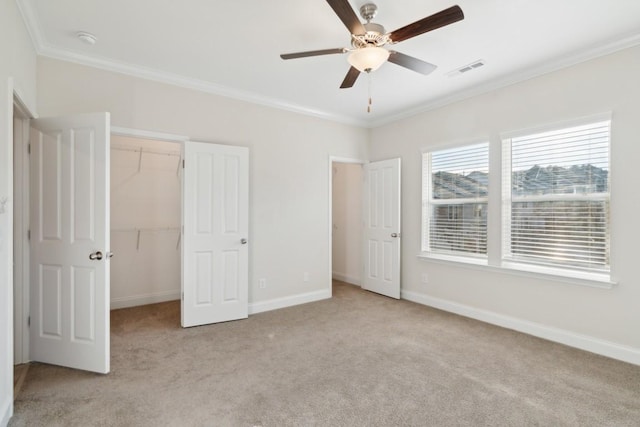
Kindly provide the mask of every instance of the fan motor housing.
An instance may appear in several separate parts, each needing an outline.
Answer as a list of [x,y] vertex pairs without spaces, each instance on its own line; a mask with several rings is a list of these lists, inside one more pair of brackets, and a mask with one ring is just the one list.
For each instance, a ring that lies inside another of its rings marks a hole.
[[354,48],[373,47],[380,47],[390,42],[383,25],[375,23],[368,22],[363,24],[366,30],[365,34],[352,36],[352,45]]

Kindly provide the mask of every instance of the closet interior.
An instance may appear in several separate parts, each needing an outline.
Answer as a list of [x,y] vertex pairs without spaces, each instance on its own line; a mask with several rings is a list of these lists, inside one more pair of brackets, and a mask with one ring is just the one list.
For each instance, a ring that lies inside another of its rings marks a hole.
[[181,146],[177,143],[111,135],[111,251],[115,254],[111,261],[111,309],[121,308],[179,299],[180,295],[181,253],[180,249],[181,201]]

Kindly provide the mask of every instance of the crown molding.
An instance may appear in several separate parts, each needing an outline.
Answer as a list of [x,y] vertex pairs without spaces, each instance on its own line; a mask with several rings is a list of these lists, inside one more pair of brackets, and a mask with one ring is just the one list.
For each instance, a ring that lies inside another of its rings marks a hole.
[[250,103],[314,117],[350,125],[368,128],[369,123],[335,114],[287,102],[279,99],[262,96],[249,92],[201,80],[128,63],[101,57],[85,55],[69,50],[46,45],[45,44],[39,55],[117,73],[176,86],[201,92],[208,93]]
[[210,82],[102,57],[91,56],[52,46],[46,40],[31,0],[15,0],[24,20],[28,32],[38,55],[144,79],[225,97],[246,102],[354,126],[372,129],[443,107],[447,105],[521,82],[640,44],[640,34],[636,33],[624,38],[594,46],[567,56],[560,57],[545,64],[510,74],[470,88],[388,115],[382,118],[374,118],[367,120],[361,120],[288,102],[280,99],[268,97]]
[[442,97],[430,102],[388,116],[382,119],[377,120],[375,124],[370,124],[369,128],[376,128],[423,113],[443,107],[447,105],[480,95],[553,72],[622,50],[640,45],[640,34],[634,34],[627,37],[592,47],[570,55],[561,57],[542,65],[507,75],[456,93]]
[[42,32],[40,22],[34,8],[31,0],[15,0],[17,6],[21,14],[27,30],[37,54],[41,54],[44,46],[44,36]]
[[369,122],[356,119],[288,102],[280,99],[267,97],[253,93],[197,79],[111,59],[83,54],[50,45],[46,40],[41,28],[40,22],[33,6],[32,0],[15,0],[37,53],[40,56],[61,60],[126,75],[225,97],[250,103],[314,117],[344,124],[366,128],[371,127]]

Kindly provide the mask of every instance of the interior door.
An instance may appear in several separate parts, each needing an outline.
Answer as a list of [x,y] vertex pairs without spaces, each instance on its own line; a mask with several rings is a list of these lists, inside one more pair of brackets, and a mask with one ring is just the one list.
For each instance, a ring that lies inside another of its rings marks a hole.
[[109,279],[109,148],[110,118],[108,112],[74,116],[36,119],[32,121],[30,136],[31,205],[30,224],[31,275],[30,296],[30,360],[107,374],[110,368]]
[[401,158],[368,163],[364,167],[365,180],[363,200],[364,204],[364,273],[363,288],[367,290],[382,294],[396,299],[400,299],[400,265],[401,251],[400,244],[401,230],[400,226],[401,214],[400,196]]
[[248,313],[248,148],[187,141],[183,144],[184,171],[183,186],[182,293],[182,326],[187,327],[246,318]]

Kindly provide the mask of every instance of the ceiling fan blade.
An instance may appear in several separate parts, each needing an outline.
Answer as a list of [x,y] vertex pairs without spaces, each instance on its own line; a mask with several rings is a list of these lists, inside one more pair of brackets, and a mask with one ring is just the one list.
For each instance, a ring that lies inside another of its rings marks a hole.
[[280,57],[284,60],[299,58],[314,56],[326,55],[333,54],[341,54],[347,52],[347,49],[343,48],[337,48],[333,49],[329,49],[310,51],[301,52],[285,54],[281,54]]
[[356,14],[350,5],[347,0],[327,0],[327,3],[331,6],[334,11],[350,32],[351,34],[360,35],[365,34],[366,30],[358,18]]
[[388,61],[424,75],[427,75],[433,72],[437,67],[436,65],[427,62],[411,56],[394,51],[390,51],[390,55]]
[[341,89],[344,88],[351,88],[355,83],[357,79],[360,74],[359,70],[352,66],[349,70],[347,74],[340,87]]
[[431,31],[464,19],[464,14],[460,7],[456,5],[428,17],[422,19],[406,26],[391,32],[389,36],[393,43],[397,43],[427,32]]

